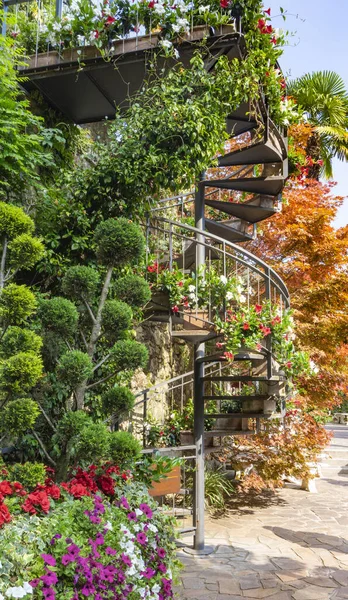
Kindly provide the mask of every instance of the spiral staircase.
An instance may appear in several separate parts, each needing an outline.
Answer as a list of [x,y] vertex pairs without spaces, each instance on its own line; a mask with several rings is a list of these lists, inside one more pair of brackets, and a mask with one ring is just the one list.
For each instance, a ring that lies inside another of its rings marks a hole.
[[[269,301],[284,310],[289,307],[289,296],[285,285],[275,272],[262,261],[243,248],[243,243],[256,238],[256,224],[281,210],[281,193],[287,177],[287,155],[286,140],[269,117],[266,103],[261,95],[261,100],[244,104],[227,116],[226,125],[232,142],[240,140],[243,146],[218,157],[217,167],[213,166],[200,180],[195,191],[172,199],[165,199],[149,216],[146,229],[148,244],[157,254],[157,264],[166,269],[181,268],[183,275],[214,267],[227,278],[236,274],[248,284],[246,301],[248,305]],[[267,420],[284,418],[288,383],[273,354],[271,337],[265,338],[259,351],[242,346],[230,361],[219,349],[219,335],[212,326],[212,314],[214,306],[208,305],[204,315],[198,311],[194,314],[181,308],[174,313],[166,295],[154,295],[147,309],[147,318],[153,321],[169,323],[172,340],[193,345],[194,369],[195,442],[197,454],[194,510],[195,549],[204,552],[204,457],[210,452],[223,448],[227,439],[252,435],[264,428]],[[187,226],[180,218],[185,206],[195,212],[196,227]],[[216,412],[205,412],[207,402],[215,402]],[[215,424],[212,430],[206,431],[203,424],[213,419]],[[205,373],[205,365],[209,365],[209,373]],[[211,366],[219,367],[212,374]],[[247,383],[247,394],[243,391]]]

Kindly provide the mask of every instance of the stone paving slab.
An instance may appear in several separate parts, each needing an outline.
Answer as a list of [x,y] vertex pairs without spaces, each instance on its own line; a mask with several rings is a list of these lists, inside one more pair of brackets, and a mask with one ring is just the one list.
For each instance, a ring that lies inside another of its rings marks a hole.
[[184,565],[180,584],[175,588],[175,600],[237,600],[250,599],[291,600],[348,600],[348,475],[342,472],[348,463],[348,427],[336,425],[330,426],[335,436],[322,459],[325,464],[322,478],[316,482],[318,493],[314,494],[290,487],[279,491],[262,502],[258,501],[254,506],[239,506],[227,516],[218,520],[206,518],[206,540],[214,549],[214,553],[203,557],[189,555],[181,548],[177,554]]

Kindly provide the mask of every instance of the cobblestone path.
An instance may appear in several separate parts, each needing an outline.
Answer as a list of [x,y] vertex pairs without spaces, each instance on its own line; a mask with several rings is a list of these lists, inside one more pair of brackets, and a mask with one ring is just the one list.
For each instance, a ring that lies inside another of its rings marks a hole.
[[322,461],[322,479],[316,480],[317,494],[289,488],[280,491],[264,505],[241,507],[232,512],[231,516],[217,520],[208,520],[206,531],[207,544],[214,545],[214,553],[204,557],[193,557],[180,550],[179,556],[185,566],[181,580],[183,584],[176,588],[176,598],[182,600],[232,600],[269,598],[273,600],[315,600],[348,599],[348,426],[329,426],[335,436]]

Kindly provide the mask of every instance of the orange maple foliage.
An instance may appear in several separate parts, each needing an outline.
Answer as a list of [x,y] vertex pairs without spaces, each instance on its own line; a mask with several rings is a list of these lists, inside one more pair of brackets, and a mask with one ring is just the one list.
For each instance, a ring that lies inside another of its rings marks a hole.
[[329,408],[341,401],[339,390],[346,389],[348,379],[348,226],[338,229],[333,228],[332,222],[344,198],[332,195],[334,183],[323,183],[307,179],[300,182],[294,178],[290,179],[284,192],[284,204],[282,212],[261,224],[259,228],[259,236],[252,250],[273,266],[286,282],[291,295],[291,302],[297,327],[298,340],[302,348],[310,352],[312,358],[320,366],[320,373],[316,378],[304,382],[303,386],[306,392],[306,404],[312,408]]

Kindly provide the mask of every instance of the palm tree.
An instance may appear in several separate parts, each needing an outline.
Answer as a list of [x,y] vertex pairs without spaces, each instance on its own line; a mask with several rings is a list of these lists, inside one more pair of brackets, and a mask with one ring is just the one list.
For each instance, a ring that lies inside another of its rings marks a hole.
[[[310,137],[307,148],[309,157],[323,160],[323,173],[327,179],[332,177],[332,159],[337,158],[344,161],[348,159],[348,94],[343,80],[337,73],[330,71],[319,71],[311,74],[307,74],[291,82],[288,86],[288,95],[294,97],[307,116],[308,121],[314,128],[314,135]],[[320,170],[318,165],[314,165],[311,170],[310,176],[319,179]]]

